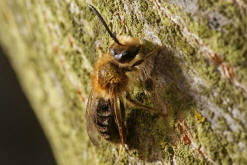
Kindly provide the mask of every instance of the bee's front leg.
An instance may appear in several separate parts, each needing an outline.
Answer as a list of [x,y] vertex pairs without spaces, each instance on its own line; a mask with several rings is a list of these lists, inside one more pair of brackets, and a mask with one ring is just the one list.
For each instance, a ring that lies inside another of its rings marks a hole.
[[164,47],[162,46],[160,47],[159,47],[148,54],[143,58],[139,60],[138,60],[130,66],[133,68],[134,68],[139,65],[141,64],[148,59],[148,58],[157,53],[159,53],[159,51]]
[[125,33],[126,29],[125,28],[125,21],[123,19],[121,22],[122,27],[120,32],[119,35],[123,35],[121,34]]
[[97,46],[97,50],[99,54],[99,57],[101,57],[105,54],[102,47],[101,48],[100,43],[97,43],[96,46]]

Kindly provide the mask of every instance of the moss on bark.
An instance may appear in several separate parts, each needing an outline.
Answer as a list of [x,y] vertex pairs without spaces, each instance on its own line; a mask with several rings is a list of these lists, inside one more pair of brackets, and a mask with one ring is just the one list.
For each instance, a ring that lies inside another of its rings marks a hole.
[[[172,1],[155,0],[151,1],[131,1],[121,0],[113,1],[107,0],[103,1],[95,0],[90,1],[77,0],[55,1],[45,0],[40,1],[28,0],[12,1],[4,0],[0,2],[0,44],[6,51],[24,89],[51,143],[58,164],[113,164],[117,162],[121,164],[132,164],[141,163],[158,164],[162,163],[173,164],[246,164],[247,146],[247,78],[246,74],[247,30],[247,4],[244,0],[228,1],[204,1],[200,0]],[[119,160],[119,147],[102,141],[101,148],[96,148],[92,146],[85,130],[85,106],[90,88],[89,78],[94,64],[97,59],[96,42],[99,42],[105,51],[112,41],[95,16],[87,7],[87,3],[93,4],[106,20],[113,31],[120,32],[123,20],[126,26],[126,34],[137,37],[143,40],[142,52],[145,54],[159,45],[166,45],[161,53],[151,58],[143,67],[147,75],[141,78],[143,82],[133,88],[132,94],[135,98],[160,110],[169,111],[165,118],[152,113],[129,108],[127,112],[127,123],[129,132],[128,143],[131,149],[129,155],[124,151]]]

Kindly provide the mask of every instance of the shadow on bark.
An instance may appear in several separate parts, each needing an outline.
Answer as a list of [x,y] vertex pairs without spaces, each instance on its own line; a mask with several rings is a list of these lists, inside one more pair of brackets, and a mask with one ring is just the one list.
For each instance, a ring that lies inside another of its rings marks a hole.
[[[144,83],[147,90],[152,94],[154,107],[162,111],[166,111],[167,113],[166,118],[157,114],[136,109],[132,110],[127,116],[127,131],[128,129],[127,143],[131,151],[135,151],[140,159],[151,162],[159,160],[163,160],[168,157],[171,160],[174,154],[173,146],[175,146],[180,139],[178,134],[175,133],[177,128],[176,124],[178,120],[186,119],[186,111],[188,111],[195,102],[189,93],[190,86],[185,78],[182,70],[177,62],[178,60],[171,51],[169,51],[165,46],[160,53],[154,56],[149,60],[147,65],[151,65],[150,78],[146,79]],[[136,98],[142,102],[144,100]],[[143,94],[144,98],[145,94]]]

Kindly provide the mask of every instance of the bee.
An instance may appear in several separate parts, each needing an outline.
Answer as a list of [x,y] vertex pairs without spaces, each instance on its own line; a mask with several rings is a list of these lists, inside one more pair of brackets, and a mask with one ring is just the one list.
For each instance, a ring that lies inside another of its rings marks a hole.
[[125,111],[124,100],[133,106],[148,110],[153,110],[153,109],[136,101],[130,97],[129,91],[130,89],[129,85],[130,79],[126,73],[138,70],[137,66],[141,64],[149,57],[157,52],[157,50],[154,51],[145,56],[143,59],[138,60],[134,60],[138,53],[141,47],[139,39],[130,36],[122,35],[117,35],[111,32],[106,23],[102,17],[99,13],[92,5],[88,5],[91,10],[95,13],[111,37],[115,41],[108,49],[107,53],[103,53],[100,47],[97,48],[101,51],[102,56],[98,60],[95,65],[94,70],[91,77],[91,81],[92,89],[89,96],[87,105],[86,109],[87,129],[88,134],[92,143],[98,146],[98,140],[99,136],[113,143],[125,145],[126,143],[126,136],[127,132],[125,124]]

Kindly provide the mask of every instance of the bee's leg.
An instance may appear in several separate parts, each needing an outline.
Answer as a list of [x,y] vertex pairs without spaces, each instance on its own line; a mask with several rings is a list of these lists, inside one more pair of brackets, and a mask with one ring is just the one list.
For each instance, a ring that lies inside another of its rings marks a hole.
[[129,92],[126,96],[126,100],[128,103],[130,105],[136,108],[142,109],[144,110],[151,111],[164,117],[168,116],[167,115],[167,113],[165,112],[161,112],[154,108],[149,106],[144,105],[141,103],[131,98]]
[[118,161],[121,160],[123,149],[124,151],[124,147],[125,146],[121,145],[120,146],[118,157]]
[[[124,128],[125,131],[125,107],[122,100],[122,98],[121,96],[119,100],[120,106],[119,105],[122,119],[122,124]],[[126,134],[126,132],[123,133]]]
[[126,30],[125,27],[125,21],[123,19],[121,22],[122,27],[120,32],[119,35],[122,35],[125,31]]
[[162,45],[161,47],[159,47],[148,54],[143,58],[137,61],[130,66],[133,67],[137,66],[141,64],[147,59],[151,56],[159,52],[163,47]]
[[141,103],[131,98],[131,97],[129,93],[126,95],[126,99],[129,104],[136,108],[138,108],[150,111],[150,110],[156,113],[158,113],[158,111],[157,111],[153,108],[149,106],[144,105]]
[[121,12],[120,6],[121,6],[118,1],[114,1],[117,2],[115,5],[118,6],[118,12],[115,13],[118,15],[119,20],[121,20],[121,24],[122,28],[121,26],[121,30],[119,34],[120,35],[122,35],[125,31],[126,33],[125,24],[125,19],[124,18],[122,19],[121,15],[123,15]]
[[113,98],[111,98],[111,101],[113,104],[114,113],[115,121],[117,125],[121,141],[121,143],[124,147],[125,143],[126,145],[125,140],[124,128],[123,124],[122,115],[119,109],[117,101],[117,98],[115,94],[113,94]]
[[121,26],[121,30],[119,34],[119,35],[116,34],[116,32],[113,33],[114,36],[119,36],[123,34],[124,33],[126,29],[125,28],[125,23],[123,19],[121,22],[122,28]]
[[128,156],[130,156],[129,149],[127,145],[120,145],[119,154],[118,155],[117,164],[119,160],[120,161],[122,158],[123,152],[125,151],[126,152]]
[[99,53],[99,57],[103,56],[104,54],[103,48],[101,47],[99,43],[97,43],[97,50]]

